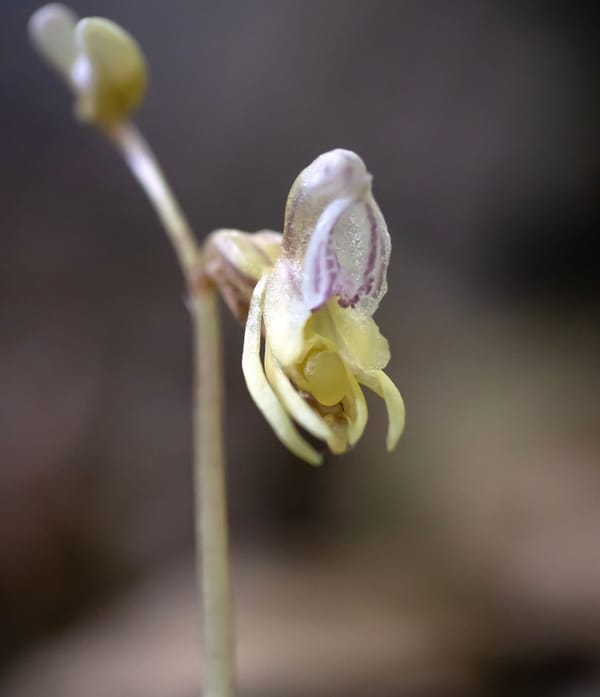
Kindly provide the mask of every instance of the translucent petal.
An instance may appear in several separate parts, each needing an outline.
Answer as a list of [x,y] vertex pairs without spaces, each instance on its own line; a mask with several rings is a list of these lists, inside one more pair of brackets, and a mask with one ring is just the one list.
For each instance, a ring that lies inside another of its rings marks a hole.
[[321,307],[330,297],[337,296],[339,304],[344,307],[359,307],[365,314],[372,315],[387,289],[386,277],[391,247],[389,235],[385,222],[370,192],[366,190],[357,197],[344,197],[336,199],[327,206],[318,220],[307,247],[305,256],[302,291],[305,301],[311,310]]
[[404,429],[405,423],[405,409],[403,400],[397,388],[389,377],[381,370],[360,373],[357,377],[360,382],[384,399],[388,415],[388,430],[386,442],[387,448],[390,451],[394,449]]
[[256,286],[251,302],[246,326],[242,358],[242,368],[248,389],[253,399],[283,444],[299,457],[314,465],[321,464],[322,456],[310,446],[299,434],[266,378],[260,356],[262,311],[267,277],[263,277]]
[[350,197],[341,197],[333,200],[325,209],[319,218],[310,238],[304,258],[304,269],[302,279],[302,294],[307,307],[311,310],[315,310],[323,306],[332,295],[340,274],[340,266],[332,240],[335,228],[345,212],[353,205],[354,199]]
[[[354,153],[344,150],[334,150],[319,157],[301,173],[292,187],[287,201],[281,254],[269,279],[265,304],[265,323],[272,338],[273,353],[286,370],[302,356],[304,327],[311,313],[323,307],[331,297],[347,308],[357,308],[365,318],[372,315],[386,290],[386,274],[391,245],[384,219],[370,192],[371,177],[361,159]],[[370,368],[382,367],[388,346],[382,338],[378,342],[378,359],[362,362]]]
[[285,408],[295,421],[315,437],[326,441],[333,437],[332,431],[321,416],[300,396],[287,377],[274,357],[267,341],[265,352],[265,369],[268,380]]
[[365,188],[371,179],[361,158],[352,151],[341,149],[335,149],[319,156],[299,174],[290,190],[286,204],[284,227],[283,251],[286,256],[301,263],[304,257],[307,246],[320,216],[328,205],[339,198],[347,197],[356,198]]

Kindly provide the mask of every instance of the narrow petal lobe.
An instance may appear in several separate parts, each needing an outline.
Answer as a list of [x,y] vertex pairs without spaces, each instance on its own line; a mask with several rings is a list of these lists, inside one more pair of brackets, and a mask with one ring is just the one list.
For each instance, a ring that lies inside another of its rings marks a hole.
[[388,451],[393,450],[397,444],[405,425],[405,408],[404,403],[399,391],[391,379],[381,370],[361,372],[358,376],[359,382],[363,384],[384,399],[388,415],[388,429],[386,443]]
[[266,278],[264,276],[256,286],[251,301],[246,325],[242,358],[242,368],[248,389],[255,402],[283,444],[299,457],[311,464],[316,465],[321,463],[322,457],[299,435],[290,418],[283,408],[265,375],[260,354],[262,311]]

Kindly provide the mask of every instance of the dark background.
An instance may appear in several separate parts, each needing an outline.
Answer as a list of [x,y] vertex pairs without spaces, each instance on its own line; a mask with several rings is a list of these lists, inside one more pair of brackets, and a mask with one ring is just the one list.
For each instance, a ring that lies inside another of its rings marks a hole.
[[[393,349],[389,372],[406,399],[407,430],[395,454],[384,453],[385,410],[373,399],[367,432],[353,452],[314,470],[282,449],[246,393],[240,370],[242,330],[225,312],[229,478],[239,634],[240,695],[530,696],[587,697],[600,694],[600,371],[598,189],[600,166],[599,13],[595,2],[353,2],[73,1],[77,14],[110,16],[138,37],[149,59],[152,88],[137,121],[156,150],[200,238],[218,226],[281,229],[286,193],[298,172],[320,153],[336,146],[354,149],[365,159],[394,242],[388,294],[376,318]],[[74,123],[70,96],[27,45],[26,22],[36,2],[0,0],[0,638],[1,696],[61,695],[65,697],[188,697],[199,694],[193,565],[190,404],[190,330],[180,273],[166,238],[122,162],[95,133]]]

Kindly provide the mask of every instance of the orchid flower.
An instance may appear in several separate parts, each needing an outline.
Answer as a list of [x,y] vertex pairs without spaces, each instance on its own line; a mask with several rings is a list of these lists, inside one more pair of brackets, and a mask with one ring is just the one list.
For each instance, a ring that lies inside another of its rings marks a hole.
[[[338,149],[321,155],[298,176],[287,199],[283,236],[262,232],[254,235],[232,231],[218,231],[206,247],[219,248],[228,265],[229,293],[223,294],[240,319],[246,320],[242,367],[249,392],[281,441],[296,455],[312,464],[320,464],[322,456],[297,429],[296,424],[314,437],[325,442],[333,453],[343,453],[360,439],[367,421],[367,406],[361,386],[369,388],[385,400],[388,416],[387,449],[393,450],[403,430],[405,414],[401,394],[383,370],[390,359],[389,346],[372,317],[387,289],[386,275],[391,245],[386,223],[371,193],[371,179],[362,160],[354,152]],[[261,342],[264,334],[264,355],[261,359]]]

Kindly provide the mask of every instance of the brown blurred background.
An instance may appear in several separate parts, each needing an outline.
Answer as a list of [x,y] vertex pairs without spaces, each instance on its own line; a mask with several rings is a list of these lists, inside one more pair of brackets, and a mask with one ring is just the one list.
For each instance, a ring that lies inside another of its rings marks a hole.
[[[394,455],[385,454],[385,410],[373,399],[367,434],[353,452],[316,470],[296,460],[280,446],[246,393],[240,370],[242,330],[224,313],[227,362],[229,481],[239,637],[241,697],[457,696],[593,697],[600,694],[600,371],[598,189],[600,165],[599,12],[595,2],[365,2],[73,0],[78,15],[108,15],[140,40],[151,65],[151,90],[138,122],[154,146],[199,236],[219,226],[280,229],[286,193],[297,173],[319,153],[338,146],[354,149],[366,160],[394,242],[389,291],[377,319],[393,348],[389,373],[404,393],[408,412],[407,432]],[[35,1],[3,0],[0,4],[1,187],[0,192],[0,656],[2,697],[191,697],[199,694],[190,458],[190,330],[178,267],[157,221],[121,161],[94,132],[74,124],[69,96],[28,46],[25,25]]]

